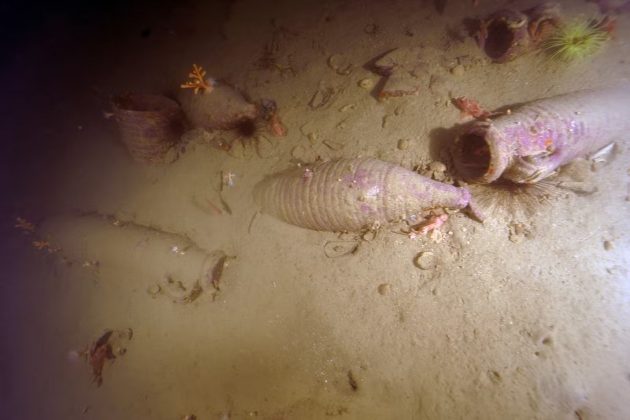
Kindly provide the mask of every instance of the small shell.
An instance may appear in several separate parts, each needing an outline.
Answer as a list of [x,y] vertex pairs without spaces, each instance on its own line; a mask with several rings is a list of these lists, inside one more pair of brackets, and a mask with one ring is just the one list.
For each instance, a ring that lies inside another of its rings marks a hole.
[[423,270],[429,270],[435,268],[437,265],[437,260],[433,252],[428,251],[425,251],[418,253],[414,260],[414,265],[419,268]]
[[408,139],[399,139],[397,144],[397,148],[400,150],[406,150],[408,149],[410,144],[410,140]]
[[364,79],[363,79],[358,82],[358,86],[362,88],[367,90],[371,89],[374,85],[374,83],[372,79],[366,78]]
[[444,172],[446,171],[446,167],[445,164],[439,161],[435,161],[430,164],[429,165],[429,170],[433,172]]
[[328,58],[327,63],[330,68],[340,75],[347,75],[351,74],[354,69],[354,66],[347,57],[341,54],[333,54]]
[[377,288],[378,293],[381,295],[385,295],[389,293],[391,287],[390,284],[386,283],[381,283]]
[[327,257],[331,258],[335,258],[348,255],[354,254],[358,249],[359,245],[359,241],[344,241],[341,240],[337,241],[329,241],[325,243],[324,248],[324,252]]
[[147,289],[147,293],[153,298],[157,297],[162,291],[162,290],[159,284],[151,284]]

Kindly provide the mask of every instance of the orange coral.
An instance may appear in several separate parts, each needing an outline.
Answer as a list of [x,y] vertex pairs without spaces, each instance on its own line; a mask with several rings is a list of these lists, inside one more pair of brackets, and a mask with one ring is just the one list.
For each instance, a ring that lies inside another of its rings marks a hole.
[[179,86],[183,89],[193,89],[196,95],[200,90],[203,92],[210,92],[213,88],[213,84],[208,82],[205,78],[206,72],[202,67],[194,64],[192,70],[188,75],[191,80],[190,80]]

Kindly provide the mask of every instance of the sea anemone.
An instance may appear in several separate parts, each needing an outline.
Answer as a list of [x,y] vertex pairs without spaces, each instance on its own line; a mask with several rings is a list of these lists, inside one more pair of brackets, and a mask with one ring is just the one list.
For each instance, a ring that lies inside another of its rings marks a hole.
[[551,58],[567,62],[582,59],[596,52],[610,36],[609,32],[595,21],[591,20],[575,20],[559,27],[543,42],[542,47],[544,51],[550,54]]

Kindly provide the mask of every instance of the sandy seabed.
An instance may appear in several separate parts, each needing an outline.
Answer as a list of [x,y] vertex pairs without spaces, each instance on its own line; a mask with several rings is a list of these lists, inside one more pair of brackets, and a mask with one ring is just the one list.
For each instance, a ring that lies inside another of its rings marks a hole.
[[[2,410],[19,419],[179,419],[192,413],[199,419],[316,419],[333,417],[355,419],[630,419],[630,221],[628,144],[619,144],[617,157],[587,176],[596,191],[586,195],[559,188],[531,213],[496,208],[483,225],[458,212],[442,227],[443,239],[411,238],[389,227],[361,243],[355,253],[334,258],[325,255],[326,244],[340,235],[298,228],[256,212],[251,188],[266,175],[288,168],[294,161],[372,156],[410,168],[441,159],[434,150],[436,135],[462,121],[449,96],[473,97],[490,109],[589,87],[606,86],[630,77],[630,16],[618,16],[616,36],[596,56],[569,66],[557,65],[533,53],[503,65],[488,63],[471,38],[458,40],[448,35],[465,17],[483,16],[497,8],[495,2],[450,2],[441,16],[428,1],[281,1],[264,3],[246,0],[208,5],[186,2],[152,11],[135,10],[123,19],[115,15],[101,28],[67,28],[66,22],[52,19],[44,30],[56,35],[31,39],[5,72],[20,75],[8,90],[5,116],[14,120],[12,157],[5,159],[2,187],[13,199],[3,202],[2,334],[0,394]],[[262,131],[255,142],[227,153],[211,146],[212,135],[233,139],[234,133],[189,132],[174,164],[147,167],[133,163],[120,143],[114,122],[103,117],[109,95],[126,90],[174,93],[194,62],[203,65],[211,75],[233,82],[253,99],[274,98],[289,134],[277,139]],[[138,261],[134,271],[85,259],[66,265],[57,254],[31,248],[32,237],[14,228],[14,217],[24,217],[43,225],[54,217],[90,211],[189,239],[199,249],[233,256],[221,277],[220,292],[203,293],[191,303],[174,303],[168,297],[149,293],[159,279],[147,275],[157,260]],[[378,86],[381,78],[365,65],[391,48],[423,47],[427,75],[419,94],[378,101],[366,85]],[[96,387],[87,364],[68,356],[93,342],[105,329],[133,329],[126,353],[104,367],[102,386]],[[576,0],[561,2],[565,16],[597,16],[596,5]],[[206,203],[218,203],[222,173],[233,172],[235,184],[220,195],[232,211],[219,214]],[[318,90],[335,92],[326,105],[316,110],[308,104]],[[432,252],[436,267],[422,270],[413,261],[420,252]],[[268,45],[277,48],[272,64],[261,67],[259,59]],[[40,76],[45,88],[26,82]],[[525,9],[531,2],[509,5]],[[460,62],[464,71],[451,71]]]

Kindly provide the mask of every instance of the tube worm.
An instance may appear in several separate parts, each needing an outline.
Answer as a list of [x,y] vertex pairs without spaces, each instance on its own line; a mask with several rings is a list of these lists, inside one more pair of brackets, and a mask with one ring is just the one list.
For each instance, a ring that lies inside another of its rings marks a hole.
[[315,230],[332,231],[357,231],[398,220],[412,220],[424,210],[438,207],[463,208],[470,204],[470,195],[468,190],[432,180],[397,165],[371,158],[345,159],[320,163],[297,168],[269,177],[257,185],[254,191],[255,199],[264,212],[272,215],[288,223]]
[[491,121],[478,122],[469,127],[456,141],[454,152],[454,164],[459,175],[472,182],[489,183],[501,177],[517,183],[531,183],[539,181],[550,175],[559,167],[578,157],[582,157],[627,135],[630,131],[630,84],[596,90],[585,90],[531,102]]

